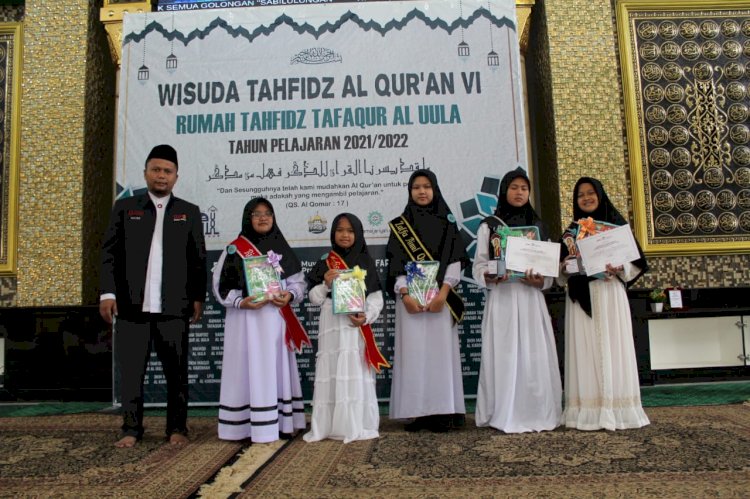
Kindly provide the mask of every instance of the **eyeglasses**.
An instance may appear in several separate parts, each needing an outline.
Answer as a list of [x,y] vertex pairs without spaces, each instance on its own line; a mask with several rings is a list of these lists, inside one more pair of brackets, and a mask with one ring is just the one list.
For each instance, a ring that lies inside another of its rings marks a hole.
[[254,211],[250,213],[252,218],[272,217],[275,214],[271,211],[266,211],[262,212],[258,211]]

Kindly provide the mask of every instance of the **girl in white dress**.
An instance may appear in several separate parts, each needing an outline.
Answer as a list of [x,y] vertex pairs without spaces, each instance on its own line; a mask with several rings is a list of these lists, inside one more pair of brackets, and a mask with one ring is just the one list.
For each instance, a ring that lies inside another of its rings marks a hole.
[[[463,426],[465,419],[465,407],[457,323],[463,318],[463,301],[454,289],[460,282],[462,264],[466,261],[465,248],[450,210],[442,197],[435,174],[428,170],[420,170],[412,174],[408,183],[409,197],[403,214],[390,222],[391,233],[387,248],[389,263],[387,290],[397,296],[396,311],[393,372],[389,410],[391,419],[414,419],[404,427],[408,431],[428,430],[442,432]],[[439,294],[424,306],[408,294],[406,265],[415,260],[439,261],[439,270],[437,276]]]
[[577,221],[589,217],[596,221],[605,222],[615,225],[626,225],[626,221],[609,200],[600,181],[585,176],[576,183],[573,193],[574,220],[563,235],[562,256],[563,260],[559,282],[567,287],[565,318],[565,406],[561,421],[567,427],[586,430],[639,428],[650,423],[642,407],[629,304],[626,289],[648,269],[643,252],[639,260],[618,267],[608,266],[603,279],[578,274],[567,275],[565,262],[576,257],[577,251],[575,243],[579,227]]
[[[378,438],[379,414],[375,383],[375,370],[387,364],[381,356],[382,364],[369,362],[367,345],[374,346],[374,339],[370,325],[376,321],[383,307],[383,297],[375,264],[368,251],[361,221],[352,214],[344,213],[337,216],[332,223],[331,235],[332,251],[324,255],[307,276],[311,304],[320,306],[318,345],[316,360],[311,431],[304,435],[304,441],[313,442],[328,438],[347,442]],[[366,296],[364,313],[341,315],[333,313],[331,291],[341,269],[357,269],[365,271]]]
[[[300,379],[296,361],[292,337],[298,334],[306,336],[288,304],[301,301],[307,288],[300,261],[289,246],[275,222],[273,207],[267,199],[257,198],[248,202],[244,210],[241,235],[225,249],[215,267],[213,274],[213,291],[217,300],[226,307],[218,430],[219,438],[227,440],[251,439],[255,443],[270,442],[293,435],[297,430],[305,428],[305,418]],[[255,303],[246,290],[242,257],[247,256],[268,255],[270,250],[280,258],[283,291],[270,298]]]
[[501,237],[498,233],[497,228],[534,226],[538,229],[541,240],[547,240],[547,232],[542,222],[529,203],[530,181],[521,167],[505,175],[500,184],[497,208],[494,215],[484,220],[479,229],[477,240],[477,249],[473,265],[473,275],[478,284],[488,289],[482,324],[482,350],[476,408],[476,426],[490,426],[507,433],[552,430],[558,426],[562,409],[561,405],[562,391],[554,334],[542,289],[552,286],[553,278],[539,276],[530,268],[523,279],[510,280],[508,272],[496,277],[488,272],[488,261],[500,257]]

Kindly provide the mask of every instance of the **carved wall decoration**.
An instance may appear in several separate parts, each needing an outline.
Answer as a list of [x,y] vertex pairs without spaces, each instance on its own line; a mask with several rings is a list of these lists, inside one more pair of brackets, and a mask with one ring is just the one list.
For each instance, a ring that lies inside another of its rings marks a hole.
[[622,63],[634,217],[634,229],[646,253],[664,255],[750,252],[750,78],[750,1],[725,2],[621,0],[617,5],[618,36]]

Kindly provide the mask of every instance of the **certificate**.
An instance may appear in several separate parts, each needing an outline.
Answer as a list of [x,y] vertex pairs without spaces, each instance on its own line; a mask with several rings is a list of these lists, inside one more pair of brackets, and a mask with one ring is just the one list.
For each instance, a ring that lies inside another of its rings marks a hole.
[[506,251],[506,267],[511,270],[518,272],[524,272],[529,269],[533,269],[535,273],[551,277],[557,277],[559,272],[559,260],[561,248],[560,243],[534,240],[521,237],[508,237]]
[[492,248],[492,252],[496,258],[493,260],[488,261],[488,273],[490,277],[506,275],[510,281],[516,281],[524,277],[526,268],[523,272],[517,272],[509,269],[506,264],[505,260],[507,251],[507,240],[511,237],[518,237],[533,240],[540,240],[539,228],[535,226],[519,226],[509,227],[503,223],[502,225],[497,227],[494,232],[490,237]]
[[640,258],[640,254],[629,225],[624,225],[578,240],[577,244],[582,260],[586,275],[591,276],[606,271],[606,265],[619,266],[631,262]]

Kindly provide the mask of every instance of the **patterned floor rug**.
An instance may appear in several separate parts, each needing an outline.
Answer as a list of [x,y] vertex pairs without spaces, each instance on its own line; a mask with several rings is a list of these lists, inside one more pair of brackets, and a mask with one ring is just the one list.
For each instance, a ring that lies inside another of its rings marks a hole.
[[299,437],[283,449],[245,485],[241,497],[397,497],[401,498],[444,497],[655,497],[663,498],[708,497],[746,497],[750,488],[750,405],[651,408],[646,410],[653,424],[641,429],[613,432],[586,432],[563,429],[543,433],[507,435],[488,428],[477,428],[467,419],[467,429],[448,434],[406,433],[400,425],[386,420],[381,424],[381,437],[376,440],[347,444],[331,441],[306,443]]
[[190,441],[187,445],[178,447],[167,444],[163,439],[164,417],[145,417],[146,434],[141,443],[132,449],[117,449],[113,446],[121,420],[117,415],[93,414],[14,418],[0,418],[0,497],[144,497],[177,498],[190,496],[240,450],[240,445],[217,439],[215,418],[193,418],[189,419]]

